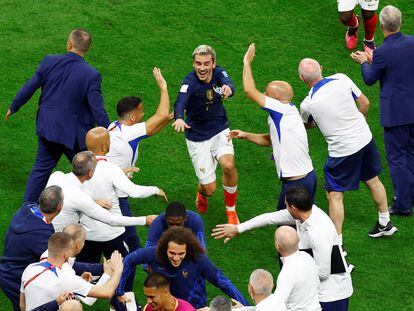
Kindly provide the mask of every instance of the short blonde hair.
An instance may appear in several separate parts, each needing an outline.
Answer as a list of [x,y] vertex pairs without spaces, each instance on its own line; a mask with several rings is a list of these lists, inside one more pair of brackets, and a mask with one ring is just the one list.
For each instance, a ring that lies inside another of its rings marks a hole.
[[192,55],[194,60],[196,55],[210,55],[212,56],[212,60],[215,61],[216,59],[216,53],[214,49],[211,46],[207,45],[199,45],[199,46],[195,48]]

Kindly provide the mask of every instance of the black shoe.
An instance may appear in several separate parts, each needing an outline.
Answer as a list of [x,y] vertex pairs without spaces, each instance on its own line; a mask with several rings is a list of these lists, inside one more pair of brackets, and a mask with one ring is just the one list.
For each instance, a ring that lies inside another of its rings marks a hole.
[[383,236],[390,236],[394,234],[397,230],[397,228],[393,225],[391,221],[388,222],[386,226],[383,226],[379,224],[379,221],[377,221],[373,229],[368,233],[370,237],[377,238]]
[[390,215],[405,216],[407,217],[412,215],[412,211],[411,209],[408,211],[402,211],[398,209],[394,208],[394,206],[393,206],[389,208],[389,213]]

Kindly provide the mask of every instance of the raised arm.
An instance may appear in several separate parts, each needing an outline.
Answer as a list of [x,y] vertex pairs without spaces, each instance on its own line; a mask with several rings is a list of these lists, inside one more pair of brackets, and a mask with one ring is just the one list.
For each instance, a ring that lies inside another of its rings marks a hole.
[[253,77],[251,66],[255,55],[255,46],[253,42],[249,47],[243,59],[243,85],[244,91],[247,96],[261,107],[265,107],[265,97],[262,93],[257,90]]
[[147,135],[150,136],[154,135],[167,125],[170,119],[169,113],[170,107],[170,102],[168,92],[167,84],[164,78],[161,73],[160,68],[154,67],[153,71],[154,77],[157,83],[158,87],[160,91],[160,101],[156,113],[150,118],[145,122],[146,130]]

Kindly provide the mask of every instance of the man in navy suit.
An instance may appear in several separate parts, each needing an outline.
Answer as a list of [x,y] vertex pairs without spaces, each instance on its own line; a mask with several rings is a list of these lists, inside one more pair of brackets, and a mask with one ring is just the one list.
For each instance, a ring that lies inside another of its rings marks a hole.
[[76,29],[70,33],[66,46],[68,53],[63,55],[49,55],[45,57],[32,77],[20,90],[15,97],[6,114],[6,120],[30,99],[37,89],[41,88],[42,90],[39,100],[36,124],[36,132],[38,136],[38,147],[36,160],[27,183],[24,202],[38,202],[40,193],[45,187],[51,173],[63,154],[71,161],[74,155],[80,151],[86,149],[85,138],[87,131],[97,125],[107,127],[110,123],[104,107],[103,99],[101,93],[101,74],[83,59],[91,44],[91,35],[83,29]]
[[363,79],[367,85],[374,85],[379,79],[381,88],[380,99],[380,122],[384,129],[384,137],[386,152],[394,189],[394,204],[390,209],[390,214],[408,216],[412,215],[412,206],[414,202],[414,74],[414,37],[405,35],[400,32],[402,17],[400,10],[390,5],[383,8],[380,14],[380,27],[384,35],[384,43],[375,50],[372,57],[369,53],[359,52],[352,53],[351,57],[361,65]]

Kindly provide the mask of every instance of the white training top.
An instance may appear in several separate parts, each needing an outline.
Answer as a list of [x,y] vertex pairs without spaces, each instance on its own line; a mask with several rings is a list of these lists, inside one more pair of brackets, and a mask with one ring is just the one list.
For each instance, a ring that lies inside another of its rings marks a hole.
[[319,283],[320,284],[315,260],[307,253],[302,251],[296,251],[296,252],[286,257],[282,257],[283,266],[278,276],[276,289],[274,295],[286,304],[287,310],[308,311],[320,311],[321,307],[319,303],[318,292]]
[[46,187],[53,185],[57,185],[61,187],[63,192],[64,198],[63,207],[60,213],[53,219],[52,223],[56,232],[62,231],[64,227],[70,224],[78,224],[82,215],[82,213],[96,220],[103,222],[112,226],[127,226],[142,225],[142,217],[128,217],[115,215],[96,204],[92,198],[84,191],[81,183],[77,177],[72,173],[65,174],[59,171],[55,171],[50,177]]
[[[271,294],[263,300],[259,302],[256,306],[255,311],[286,311],[288,310],[282,300],[278,297],[273,294]],[[239,309],[235,309],[233,310],[237,310]]]
[[298,220],[294,219],[287,209],[275,212],[262,214],[236,226],[240,234],[249,230],[269,225],[287,225],[296,224],[299,237],[299,250],[312,249],[314,259],[317,266],[320,283],[318,293],[320,302],[326,302],[335,301],[347,298],[351,296],[353,292],[351,277],[349,271],[337,274],[331,274],[331,256],[333,245],[338,245],[339,239],[334,224],[327,214],[317,206],[313,205],[311,214],[307,220],[302,223]]
[[273,151],[273,155],[275,162],[277,171],[279,178],[284,177],[294,177],[307,174],[313,170],[312,162],[309,155],[308,142],[306,131],[299,113],[293,103],[289,104],[285,104],[275,99],[265,96],[265,105],[262,109],[269,112],[268,122]]
[[323,79],[310,89],[308,96],[304,99],[300,106],[303,122],[308,123],[314,121],[325,138],[328,145],[329,156],[334,157],[341,157],[354,154],[368,144],[372,139],[372,135],[365,118],[362,113],[358,111],[355,100],[361,96],[362,92],[353,82],[350,78],[343,74],[339,73]]
[[[119,217],[122,216],[116,191],[119,190],[123,192],[128,196],[135,198],[144,198],[159,193],[159,188],[155,187],[139,186],[130,181],[121,168],[115,164],[108,162],[105,156],[96,156],[97,160],[97,165],[93,177],[84,183],[83,187],[84,191],[90,195],[95,200],[105,199],[110,201],[112,207],[108,211],[115,216]],[[97,242],[109,241],[119,236],[125,232],[125,227],[114,227],[90,217],[86,215],[82,215],[80,221],[86,230],[86,239],[90,241],[99,241]],[[140,219],[139,225],[146,225],[146,216],[142,217],[135,217]]]
[[[20,292],[25,294],[26,306],[26,310],[29,311],[44,304],[54,300],[63,292],[71,292],[80,296],[87,296],[93,285],[87,282],[80,277],[75,275],[71,266],[67,264],[62,266],[62,268],[56,267],[52,270],[48,270],[44,271],[45,267],[39,264],[49,264],[46,262],[32,263],[25,269],[22,275]],[[29,281],[34,277],[33,281]],[[35,277],[38,273],[39,275]]]
[[[109,125],[108,129],[110,134],[110,149],[106,156],[108,161],[117,165],[123,169],[134,166],[138,158],[139,142],[143,139],[147,138],[145,122],[134,124],[129,126],[122,124],[117,120]],[[118,193],[118,197],[127,197],[128,195],[119,191]]]

